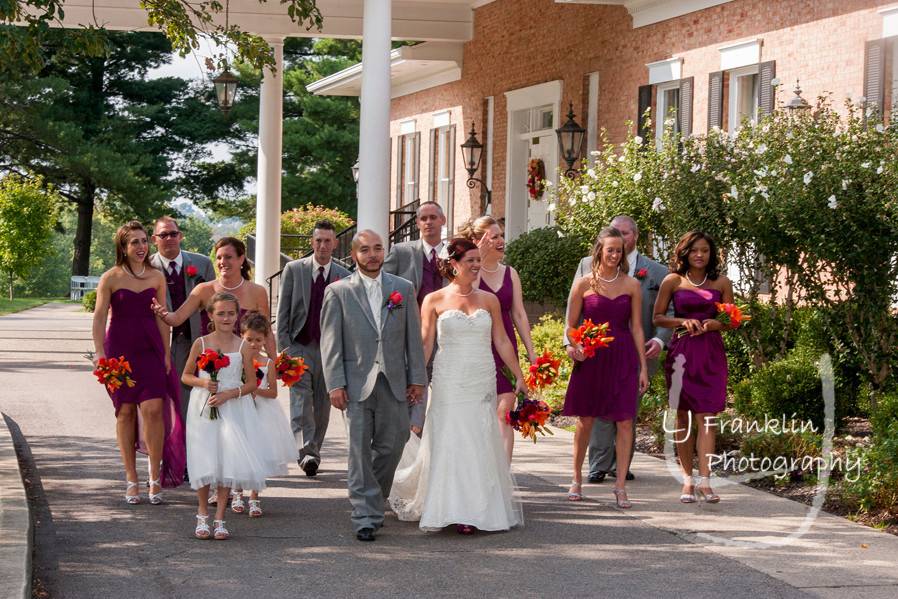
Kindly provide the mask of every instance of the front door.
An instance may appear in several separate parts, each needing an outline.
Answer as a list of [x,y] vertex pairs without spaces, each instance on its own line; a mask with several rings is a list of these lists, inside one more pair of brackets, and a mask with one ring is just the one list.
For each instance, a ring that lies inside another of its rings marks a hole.
[[[556,137],[555,132],[551,131],[547,133],[541,132],[529,139],[529,158],[525,169],[526,173],[531,159],[540,159],[544,162],[545,175],[548,180],[554,181],[554,176],[557,166]],[[548,211],[548,189],[537,200],[531,197],[529,190],[525,190],[527,203],[527,231],[552,225],[552,213]]]

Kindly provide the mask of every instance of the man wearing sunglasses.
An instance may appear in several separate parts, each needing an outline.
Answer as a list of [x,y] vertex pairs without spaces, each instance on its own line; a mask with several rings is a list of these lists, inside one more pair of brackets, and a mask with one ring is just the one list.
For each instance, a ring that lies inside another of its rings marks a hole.
[[[176,221],[169,216],[163,216],[155,220],[152,238],[158,252],[150,257],[151,264],[165,275],[167,284],[167,309],[171,312],[177,310],[190,294],[194,287],[203,282],[215,280],[215,272],[209,258],[199,254],[180,250],[183,236]],[[188,320],[172,329],[171,351],[172,357],[172,368],[176,369],[179,380],[194,340],[201,336],[200,317],[199,312],[195,312]],[[191,387],[182,385],[180,403],[181,413],[185,423],[188,401]]]

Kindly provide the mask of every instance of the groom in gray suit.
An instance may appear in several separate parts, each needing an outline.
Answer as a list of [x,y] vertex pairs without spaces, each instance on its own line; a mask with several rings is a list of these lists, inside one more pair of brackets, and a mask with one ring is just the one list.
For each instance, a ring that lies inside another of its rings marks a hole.
[[[392,246],[383,266],[384,271],[404,278],[413,284],[419,309],[426,295],[441,288],[448,283],[440,274],[438,268],[438,257],[445,244],[442,239],[442,230],[446,223],[446,218],[440,205],[432,200],[421,204],[416,211],[416,220],[422,239],[398,243]],[[410,430],[420,437],[423,429],[427,400],[426,390],[422,401],[409,405]],[[431,377],[432,362],[428,367],[428,381]]]
[[380,236],[371,230],[363,230],[352,239],[352,254],[358,268],[351,276],[326,287],[321,317],[321,348],[325,380],[332,406],[347,412],[349,435],[348,485],[354,528],[359,541],[374,541],[376,532],[383,524],[386,499],[389,495],[395,471],[410,433],[406,401],[420,401],[426,379],[419,313],[411,282],[383,271],[384,245]]
[[[624,245],[630,270],[628,274],[640,282],[642,293],[642,320],[649,381],[659,368],[659,354],[669,341],[672,330],[653,326],[654,303],[661,283],[670,270],[657,262],[640,254],[636,248],[638,237],[638,227],[634,219],[626,215],[619,215],[612,219],[611,225],[620,231],[624,239]],[[616,467],[615,445],[616,431],[616,423],[596,419],[591,436],[589,448],[589,483],[601,483],[608,474],[614,475]],[[590,273],[592,268],[592,256],[582,258],[573,281]],[[566,333],[564,340],[570,356],[571,349]],[[631,480],[635,477],[629,471],[626,479]]]
[[298,464],[309,478],[317,474],[321,459],[320,452],[329,423],[330,409],[324,378],[320,347],[320,316],[325,289],[330,284],[349,275],[349,271],[331,259],[336,243],[335,227],[331,222],[324,220],[316,223],[312,236],[312,256],[289,262],[282,273],[277,316],[277,339],[279,349],[294,357],[301,357],[309,368],[305,376],[290,388],[290,409],[291,425],[298,448]]
[[[196,285],[216,279],[214,268],[209,258],[200,254],[181,250],[183,235],[176,220],[169,216],[163,216],[155,220],[152,239],[158,251],[150,257],[151,265],[165,275],[167,285],[166,306],[169,313],[177,310],[184,302]],[[172,329],[171,349],[172,367],[177,370],[179,381],[193,342],[201,335],[200,312],[195,312],[182,324]],[[185,423],[188,403],[191,387],[181,384],[180,410]]]

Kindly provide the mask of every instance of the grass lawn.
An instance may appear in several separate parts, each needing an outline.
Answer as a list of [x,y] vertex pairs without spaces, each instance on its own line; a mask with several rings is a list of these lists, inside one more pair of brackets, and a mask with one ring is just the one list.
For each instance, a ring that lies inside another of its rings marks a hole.
[[38,306],[51,302],[64,301],[59,298],[16,298],[11,301],[5,297],[0,298],[0,316],[29,309]]

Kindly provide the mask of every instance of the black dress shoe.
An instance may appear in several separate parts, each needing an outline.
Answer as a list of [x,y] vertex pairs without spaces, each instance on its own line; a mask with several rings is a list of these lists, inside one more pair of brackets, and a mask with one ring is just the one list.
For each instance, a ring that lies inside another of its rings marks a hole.
[[308,477],[314,477],[317,473],[319,465],[315,460],[308,459],[310,460],[306,460],[305,464],[301,466],[303,470]]
[[[624,478],[628,481],[636,480],[635,479],[635,475],[630,471],[628,471],[626,477]],[[610,475],[615,478],[617,477],[616,470],[610,471]]]
[[363,528],[357,532],[356,536],[359,541],[368,542],[375,541],[375,528]]
[[598,473],[589,475],[588,480],[589,483],[596,484],[602,483],[605,479],[607,472],[600,472]]

